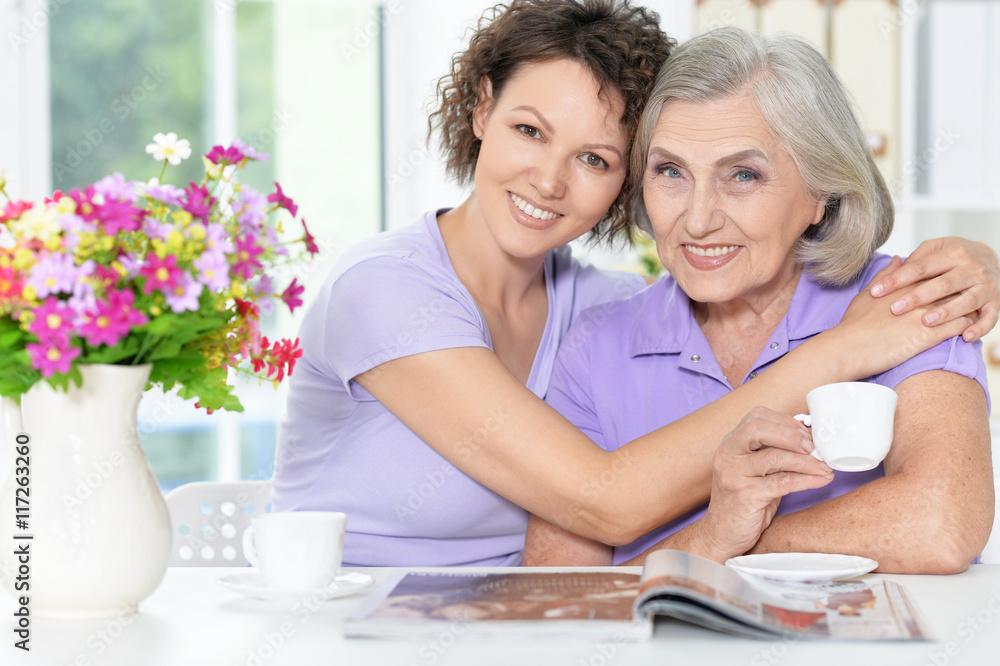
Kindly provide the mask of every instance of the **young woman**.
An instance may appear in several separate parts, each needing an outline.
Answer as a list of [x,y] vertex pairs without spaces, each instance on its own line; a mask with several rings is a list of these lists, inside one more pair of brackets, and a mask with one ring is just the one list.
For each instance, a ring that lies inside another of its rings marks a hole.
[[[441,106],[432,118],[440,132],[452,175],[473,185],[471,195],[456,208],[431,211],[412,226],[369,239],[342,256],[306,314],[300,335],[304,353],[292,378],[276,456],[273,503],[276,510],[334,509],[349,514],[344,563],[352,565],[506,565],[520,561],[528,510],[605,544],[626,543],[708,499],[711,474],[703,459],[755,404],[782,410],[802,409],[805,392],[821,383],[869,376],[967,329],[979,336],[996,323],[996,255],[982,246],[954,239],[881,280],[886,292],[922,277],[942,275],[905,294],[907,313],[893,316],[887,302],[859,295],[841,325],[802,346],[757,381],[689,417],[611,453],[603,451],[544,402],[557,347],[576,315],[589,306],[630,296],[645,285],[635,275],[605,274],[574,261],[565,243],[591,230],[602,236],[626,232],[632,223],[628,201],[630,147],[645,98],[673,45],[647,10],[611,0],[516,0],[485,18],[439,87]],[[916,307],[962,291],[959,297],[935,308]],[[920,322],[927,313],[939,316],[934,328]]]

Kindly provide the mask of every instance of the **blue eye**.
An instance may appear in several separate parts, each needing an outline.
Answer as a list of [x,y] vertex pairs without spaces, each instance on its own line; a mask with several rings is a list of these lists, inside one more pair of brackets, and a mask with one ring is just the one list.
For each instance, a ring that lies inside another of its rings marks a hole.
[[735,177],[737,181],[742,182],[750,182],[757,179],[758,175],[754,172],[749,170],[741,170],[736,173]]
[[677,168],[668,166],[663,169],[663,173],[670,178],[681,178],[681,173]]

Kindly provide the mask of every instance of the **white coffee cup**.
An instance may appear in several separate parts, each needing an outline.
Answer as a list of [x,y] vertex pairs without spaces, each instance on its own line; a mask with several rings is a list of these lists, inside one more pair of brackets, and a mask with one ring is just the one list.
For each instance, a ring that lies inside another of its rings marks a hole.
[[806,397],[809,415],[800,414],[793,417],[811,428],[814,447],[813,456],[823,461],[834,470],[855,472],[873,469],[886,457],[892,443],[894,416],[898,396],[894,390],[882,385],[866,382],[842,382],[821,386],[809,392]]
[[244,554],[251,565],[258,569],[266,585],[270,588],[291,591],[310,591],[327,585],[337,576],[341,564],[347,515],[343,513],[323,511],[271,512],[254,518],[242,538]]

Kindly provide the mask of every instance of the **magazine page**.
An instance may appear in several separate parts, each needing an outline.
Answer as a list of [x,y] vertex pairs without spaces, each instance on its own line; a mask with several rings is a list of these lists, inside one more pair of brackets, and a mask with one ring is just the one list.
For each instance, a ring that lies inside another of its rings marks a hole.
[[536,639],[540,638],[633,641],[648,639],[651,634],[652,621],[632,615],[640,580],[639,575],[622,572],[564,571],[550,572],[513,569],[503,573],[427,572],[400,572],[386,580],[345,623],[345,637],[419,639],[436,636],[447,630],[457,639]]
[[715,629],[751,636],[793,634],[801,638],[848,640],[919,640],[927,637],[913,605],[903,588],[894,582],[871,578],[856,578],[842,581],[808,582],[778,581],[743,575],[724,565],[685,552],[664,550],[647,556],[637,603],[641,615],[670,615]]

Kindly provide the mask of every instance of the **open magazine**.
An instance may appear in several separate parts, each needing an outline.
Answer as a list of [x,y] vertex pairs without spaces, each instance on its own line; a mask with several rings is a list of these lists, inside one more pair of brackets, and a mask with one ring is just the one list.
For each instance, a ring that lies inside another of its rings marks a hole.
[[642,641],[651,637],[655,616],[671,617],[732,634],[760,638],[789,637],[841,640],[919,640],[927,638],[912,602],[900,584],[872,577],[822,582],[783,582],[752,577],[710,560],[681,551],[663,550],[648,555],[641,576],[623,571],[539,571],[528,568],[475,572],[402,571],[387,578],[345,622],[345,636],[421,640],[449,632],[456,640],[477,639],[530,640],[534,639]]

